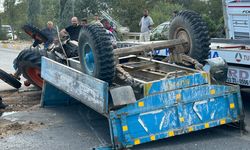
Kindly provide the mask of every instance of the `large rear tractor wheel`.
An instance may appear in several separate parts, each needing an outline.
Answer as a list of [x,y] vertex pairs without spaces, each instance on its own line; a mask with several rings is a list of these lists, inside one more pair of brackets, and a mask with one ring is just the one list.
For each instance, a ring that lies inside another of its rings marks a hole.
[[80,33],[79,40],[79,56],[83,72],[87,74],[100,79],[109,83],[112,83],[112,81],[115,75],[115,63],[113,49],[109,34],[104,28],[97,25],[90,25],[83,28]]
[[14,65],[15,69],[19,69],[18,70],[23,76],[25,78],[32,84],[41,89],[43,86],[43,80],[41,77],[41,55],[39,51],[34,49],[26,49],[21,52],[16,59],[15,58]]
[[210,39],[207,25],[202,19],[200,15],[195,12],[185,10],[187,11],[182,11],[178,13],[176,17],[172,20],[169,30],[169,39],[182,39],[186,41],[187,43],[182,49],[178,49],[179,52],[184,53],[192,58],[197,60],[201,63],[204,63],[205,59],[208,59],[208,57],[210,49]]

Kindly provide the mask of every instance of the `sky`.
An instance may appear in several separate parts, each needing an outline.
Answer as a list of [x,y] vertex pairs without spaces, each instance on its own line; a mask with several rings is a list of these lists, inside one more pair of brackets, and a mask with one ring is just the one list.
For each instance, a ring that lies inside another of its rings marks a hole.
[[0,0],[0,12],[3,12],[4,11],[3,4],[4,0]]

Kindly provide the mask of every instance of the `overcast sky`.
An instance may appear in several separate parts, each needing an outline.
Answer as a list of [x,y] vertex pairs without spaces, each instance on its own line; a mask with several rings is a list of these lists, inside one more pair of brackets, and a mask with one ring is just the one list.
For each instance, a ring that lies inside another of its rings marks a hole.
[[3,12],[4,11],[3,4],[4,0],[0,0],[0,12]]

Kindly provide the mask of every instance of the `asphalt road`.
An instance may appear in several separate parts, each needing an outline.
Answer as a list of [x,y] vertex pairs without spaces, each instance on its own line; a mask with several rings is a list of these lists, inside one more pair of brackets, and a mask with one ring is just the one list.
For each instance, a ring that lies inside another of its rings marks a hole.
[[[7,72],[8,73],[14,73],[15,69],[14,71],[13,65],[13,61],[16,57],[20,51],[19,50],[15,50],[0,48],[0,69],[1,69]],[[13,88],[12,87],[1,80],[0,81],[0,88],[1,90],[6,89],[4,90],[9,89],[15,89]]]
[[[76,104],[71,106],[64,106],[48,108],[38,108],[31,111],[19,112],[15,112],[12,114],[7,114],[1,117],[0,118],[8,120],[23,122],[31,121],[36,122],[41,122],[45,125],[39,129],[26,131],[16,135],[11,135],[0,140],[0,150],[17,150],[21,149],[28,150],[42,150],[46,149],[53,150],[71,150],[90,149],[94,147],[102,146],[110,144],[110,140],[108,123],[106,119],[93,111],[82,104]],[[209,150],[213,149],[242,150],[246,150],[250,149],[250,134],[241,135],[239,129],[225,125],[222,126],[174,137],[136,146],[132,149],[139,150],[147,149],[174,150]],[[12,61],[18,53],[17,51],[12,51],[0,49],[0,67],[12,73]],[[250,94],[242,93],[246,116],[245,119],[247,125],[247,130],[250,130],[250,102],[249,100]],[[0,90],[2,90],[3,83],[0,81]]]

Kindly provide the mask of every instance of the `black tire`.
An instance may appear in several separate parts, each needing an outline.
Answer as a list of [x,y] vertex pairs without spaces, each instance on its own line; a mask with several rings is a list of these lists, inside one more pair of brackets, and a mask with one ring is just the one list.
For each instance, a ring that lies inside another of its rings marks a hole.
[[15,78],[11,75],[0,69],[0,79],[1,79],[8,84],[17,89],[19,89],[20,88],[22,84]]
[[205,59],[208,59],[208,57],[210,49],[210,38],[207,25],[202,19],[200,15],[193,11],[191,11],[186,10],[178,13],[176,17],[172,20],[169,30],[169,39],[183,39],[188,42],[184,49],[181,50],[182,53],[184,53],[197,60],[201,63],[204,63]]
[[43,85],[43,80],[40,75],[41,69],[41,56],[42,56],[39,51],[40,50],[34,49],[26,49],[19,53],[19,54],[15,60],[14,61],[14,68],[18,70],[23,76],[25,78],[32,84],[41,89]]
[[[100,79],[109,83],[112,83],[112,81],[115,75],[115,62],[112,44],[109,33],[104,28],[97,25],[90,25],[83,28],[80,33],[79,40],[79,56],[83,72],[87,74]],[[90,70],[89,63],[85,63],[87,62],[87,58],[85,56],[91,52],[86,49],[92,49],[91,54],[92,54],[92,58],[94,62],[92,62],[93,66]]]
[[25,25],[21,28],[30,36],[30,37],[37,41],[37,44],[46,43],[44,42],[48,41],[48,38],[41,30],[34,26],[29,24]]

